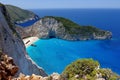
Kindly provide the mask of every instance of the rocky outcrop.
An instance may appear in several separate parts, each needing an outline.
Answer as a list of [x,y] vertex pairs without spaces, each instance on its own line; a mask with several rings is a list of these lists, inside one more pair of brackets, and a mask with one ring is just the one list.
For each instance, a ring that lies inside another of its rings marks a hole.
[[4,54],[0,52],[0,80],[11,80],[13,76],[17,73],[18,69],[18,68],[14,63],[12,58],[7,56],[7,55]]
[[60,74],[56,73],[51,74],[50,76],[46,77],[41,77],[43,76],[32,74],[30,77],[29,75],[25,76],[24,74],[19,74],[21,75],[17,78],[13,78],[12,80],[68,80],[66,79],[60,79]]
[[19,68],[18,75],[20,72],[25,74],[30,75],[34,73],[34,74],[38,74],[42,76],[46,76],[47,75],[43,70],[43,69],[37,66],[30,58],[27,54],[25,48],[24,43],[23,43],[21,38],[14,28],[14,26],[15,25],[11,24],[9,16],[7,12],[6,11],[6,7],[5,9],[4,5],[0,4],[0,49],[4,54],[5,52],[8,56],[12,57],[15,63]]
[[19,31],[19,28],[17,31],[21,34],[22,38],[29,36],[36,36],[43,39],[52,38],[58,38],[68,40],[88,40],[95,39],[100,40],[107,39],[111,39],[112,35],[112,33],[108,31],[106,31],[99,29],[96,28],[91,26],[81,26],[67,19],[59,17],[45,17],[43,18],[35,23],[35,24],[29,27],[23,28],[22,27],[23,32]]

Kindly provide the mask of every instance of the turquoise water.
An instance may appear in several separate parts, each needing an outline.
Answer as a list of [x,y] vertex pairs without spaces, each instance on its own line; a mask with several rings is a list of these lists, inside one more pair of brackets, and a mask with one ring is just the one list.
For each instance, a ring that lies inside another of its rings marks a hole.
[[49,74],[54,73],[52,72],[57,72],[61,73],[67,65],[74,61],[75,60],[81,58],[92,58],[99,61],[101,65],[101,67],[110,68],[114,71],[118,73],[120,73],[120,63],[118,61],[120,60],[120,56],[119,52],[120,48],[119,44],[116,43],[120,43],[119,40],[106,40],[98,41],[100,40],[94,41],[74,41],[76,42],[70,41],[66,41],[58,39],[50,39],[46,40],[40,40],[34,43],[38,46],[37,47],[29,46],[27,49],[27,51],[32,59],[40,66],[44,68],[45,71]]
[[48,9],[42,10],[36,9],[38,10],[32,10],[33,12],[37,14],[41,17],[46,16],[59,16],[67,18],[81,25],[92,25],[102,29],[111,31],[113,34],[113,39],[111,40],[106,40],[98,41],[100,40],[94,41],[78,41],[74,42],[70,41],[66,41],[58,39],[40,40],[35,43],[37,46],[38,47],[33,47],[31,46],[27,48],[27,51],[28,53],[31,57],[39,66],[43,67],[45,71],[49,74],[54,73],[52,72],[57,72],[61,73],[68,64],[79,58],[92,58],[99,61],[101,65],[101,67],[110,68],[115,72],[120,74],[120,34],[120,9]]

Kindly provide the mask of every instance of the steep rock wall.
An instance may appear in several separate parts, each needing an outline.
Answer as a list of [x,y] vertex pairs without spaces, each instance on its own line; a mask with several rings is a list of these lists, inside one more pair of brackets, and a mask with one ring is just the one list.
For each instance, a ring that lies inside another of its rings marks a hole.
[[13,58],[13,59],[15,63],[19,68],[18,74],[21,73],[23,73],[27,75],[30,75],[34,73],[37,74],[44,76],[48,76],[47,75],[43,70],[43,69],[37,66],[30,58],[27,54],[25,48],[24,44],[23,43],[21,38],[15,30],[13,25],[10,22],[8,14],[6,11],[5,7],[1,4],[0,5],[0,50],[8,55]]

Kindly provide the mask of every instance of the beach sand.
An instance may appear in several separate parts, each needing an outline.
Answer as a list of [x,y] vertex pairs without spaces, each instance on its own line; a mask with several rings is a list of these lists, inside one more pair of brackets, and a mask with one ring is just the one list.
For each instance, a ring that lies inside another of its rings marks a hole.
[[37,37],[29,37],[24,39],[23,40],[23,41],[25,45],[26,48],[31,45],[38,40],[40,39]]

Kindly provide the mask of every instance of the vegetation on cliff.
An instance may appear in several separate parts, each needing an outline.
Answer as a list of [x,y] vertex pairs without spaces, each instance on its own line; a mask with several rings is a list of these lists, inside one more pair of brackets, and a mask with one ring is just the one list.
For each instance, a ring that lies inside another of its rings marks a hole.
[[66,30],[66,32],[68,32],[70,34],[80,34],[84,36],[89,36],[93,34],[94,33],[98,33],[96,34],[100,35],[98,34],[103,35],[105,34],[105,31],[104,31],[92,26],[83,26],[79,25],[76,23],[68,19],[61,17],[60,17],[47,16],[43,18],[53,18],[57,20],[57,21],[62,23]]
[[9,5],[5,5],[8,12],[11,18],[12,22],[21,21],[23,21],[30,18],[32,18],[36,15],[32,12],[27,10],[25,10],[15,6]]
[[65,70],[63,71],[62,76],[67,77],[68,80],[95,80],[99,78],[106,80],[116,80],[118,77],[118,75],[114,73],[109,69],[107,69],[99,68],[100,64],[96,61],[92,59],[80,59],[76,61],[67,66]]
[[1,7],[0,5],[0,10],[4,16],[4,17],[6,20],[10,28],[13,32],[13,35],[16,36],[20,37],[16,31],[14,27],[16,26],[12,23],[12,22],[10,17],[6,9],[5,5],[4,5],[0,3]]
[[52,29],[50,29],[51,32],[56,32],[54,33],[58,35],[53,36],[55,37],[57,36],[57,37],[68,40],[91,40],[96,39],[98,40],[111,39],[112,35],[113,34],[109,31],[102,30],[92,26],[82,26],[68,19],[61,17],[45,16],[47,17],[44,17],[41,19],[42,23],[41,23],[44,28],[45,25],[45,27],[47,26],[48,28],[48,31],[50,27],[48,27],[49,26],[52,26]]

